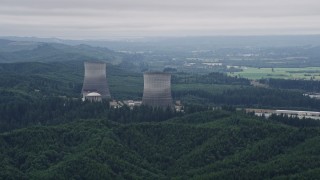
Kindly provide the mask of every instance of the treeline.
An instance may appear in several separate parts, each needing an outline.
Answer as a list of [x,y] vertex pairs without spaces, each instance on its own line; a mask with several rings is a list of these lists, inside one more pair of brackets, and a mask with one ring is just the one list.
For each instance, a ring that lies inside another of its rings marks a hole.
[[320,81],[304,80],[299,80],[281,79],[262,79],[258,82],[269,85],[270,87],[282,89],[295,89],[302,90],[310,92],[319,92],[320,90]]
[[[83,67],[82,67],[80,62],[65,62],[64,64],[60,63],[38,63],[35,62],[31,63],[20,63],[0,64],[0,79],[1,89],[15,91],[19,91],[33,95],[36,97],[43,96],[59,96],[79,97],[81,90],[83,77],[81,76]],[[34,94],[35,91],[38,94]]]
[[306,127],[320,127],[320,121],[308,118],[299,119],[298,117],[290,117],[286,115],[277,115],[273,114],[267,119],[269,120],[285,124],[290,125],[292,126],[301,128]]
[[106,103],[95,103],[83,102],[79,100],[72,100],[59,98],[49,97],[45,98],[34,99],[27,101],[22,101],[18,100],[0,104],[0,113],[1,117],[0,126],[0,131],[4,131],[28,126],[33,125],[41,125],[56,124],[71,121],[75,119],[97,118],[101,118],[104,111],[106,111]]
[[220,105],[229,105],[245,107],[262,107],[266,108],[270,107],[277,108],[282,108],[305,109],[320,110],[320,104],[318,100],[313,99],[304,96],[298,92],[276,89],[257,88],[251,87],[244,87],[240,88],[224,90],[223,92],[218,94],[209,92],[204,90],[182,90],[173,92],[174,98],[179,99],[183,99],[187,97],[192,97],[203,103],[206,103]]
[[76,97],[80,95],[82,84],[77,82],[73,83],[74,82],[64,82],[37,75],[15,75],[17,74],[7,75],[9,74],[4,75],[0,72],[0,81],[1,85],[7,89],[24,91],[24,92],[33,94],[37,91],[38,96],[51,96],[55,95],[56,96],[60,95],[72,97]]
[[183,115],[183,113],[179,112],[177,112],[171,108],[169,107],[164,109],[162,108],[153,108],[149,106],[146,106],[142,105],[142,106],[131,109],[127,106],[124,106],[120,108],[110,108],[107,112],[107,116],[109,120],[112,120],[118,122],[124,123],[141,122],[157,122],[166,120],[174,117]]
[[16,101],[8,101],[8,103],[0,103],[0,132],[8,131],[8,130],[25,127],[33,125],[48,125],[64,123],[79,119],[106,119],[122,123],[141,122],[162,121],[174,117],[182,115],[180,112],[176,112],[171,108],[154,108],[146,106],[136,107],[131,110],[129,107],[125,106],[118,108],[109,108],[109,101],[97,102],[96,103],[72,99],[49,97],[45,98],[24,100],[16,99]]
[[192,75],[185,73],[178,73],[173,75],[172,78],[172,83],[177,84],[190,84],[194,83],[209,84],[220,84],[239,85],[249,85],[250,83],[249,79],[235,77],[231,77],[226,75],[227,74],[216,72],[211,72],[213,73],[205,74],[206,75],[192,74]]

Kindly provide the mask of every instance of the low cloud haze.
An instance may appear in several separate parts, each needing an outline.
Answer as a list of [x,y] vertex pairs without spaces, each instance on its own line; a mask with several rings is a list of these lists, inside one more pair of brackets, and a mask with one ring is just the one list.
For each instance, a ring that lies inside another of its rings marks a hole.
[[101,39],[120,36],[187,36],[228,35],[268,35],[299,34],[320,34],[320,1],[316,0],[270,0],[266,1],[262,0],[200,0],[196,1],[192,0],[119,0],[35,0],[1,0],[0,13],[0,36],[28,36],[55,37],[75,39],[81,39],[85,38],[94,39]]

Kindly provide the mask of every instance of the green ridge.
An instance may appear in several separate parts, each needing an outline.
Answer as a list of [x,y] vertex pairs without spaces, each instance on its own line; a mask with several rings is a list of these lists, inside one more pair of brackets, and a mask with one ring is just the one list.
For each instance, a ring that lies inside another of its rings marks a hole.
[[166,179],[170,178],[187,179],[279,179],[308,177],[310,179],[319,177],[320,153],[319,136],[320,132],[319,128],[298,128],[271,121],[267,121],[239,113],[215,111],[191,114],[161,122],[150,122],[123,124],[105,120],[80,120],[56,126],[37,126],[0,134],[0,177],[7,179],[80,179],[140,179]]

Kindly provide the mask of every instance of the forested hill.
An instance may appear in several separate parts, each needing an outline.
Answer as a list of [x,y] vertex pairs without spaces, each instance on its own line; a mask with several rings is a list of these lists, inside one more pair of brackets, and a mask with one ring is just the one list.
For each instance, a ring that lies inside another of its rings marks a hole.
[[120,53],[115,52],[106,48],[87,46],[89,45],[76,45],[74,46],[56,43],[27,42],[23,41],[0,40],[0,62],[35,62],[33,61],[41,62],[64,61],[70,61],[75,60],[79,61],[90,60],[104,60],[110,63],[118,63],[122,60],[125,55]]
[[96,120],[81,120],[54,126],[37,126],[0,134],[0,179],[7,177],[11,179],[76,179],[80,178],[85,179],[166,179],[170,178],[189,179],[261,179],[277,178],[315,179],[320,176],[320,127],[306,128],[299,128],[257,118],[238,113],[233,113],[221,111],[211,111],[182,116],[162,122],[152,122],[121,124],[104,119]]

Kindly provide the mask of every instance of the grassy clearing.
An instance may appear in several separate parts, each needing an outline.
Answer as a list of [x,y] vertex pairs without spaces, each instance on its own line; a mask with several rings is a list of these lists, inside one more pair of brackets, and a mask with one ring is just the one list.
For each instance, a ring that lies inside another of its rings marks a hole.
[[260,68],[244,67],[242,72],[229,73],[230,76],[236,76],[251,79],[275,78],[284,79],[302,79],[309,80],[311,79],[320,80],[320,67],[316,67],[298,68]]

